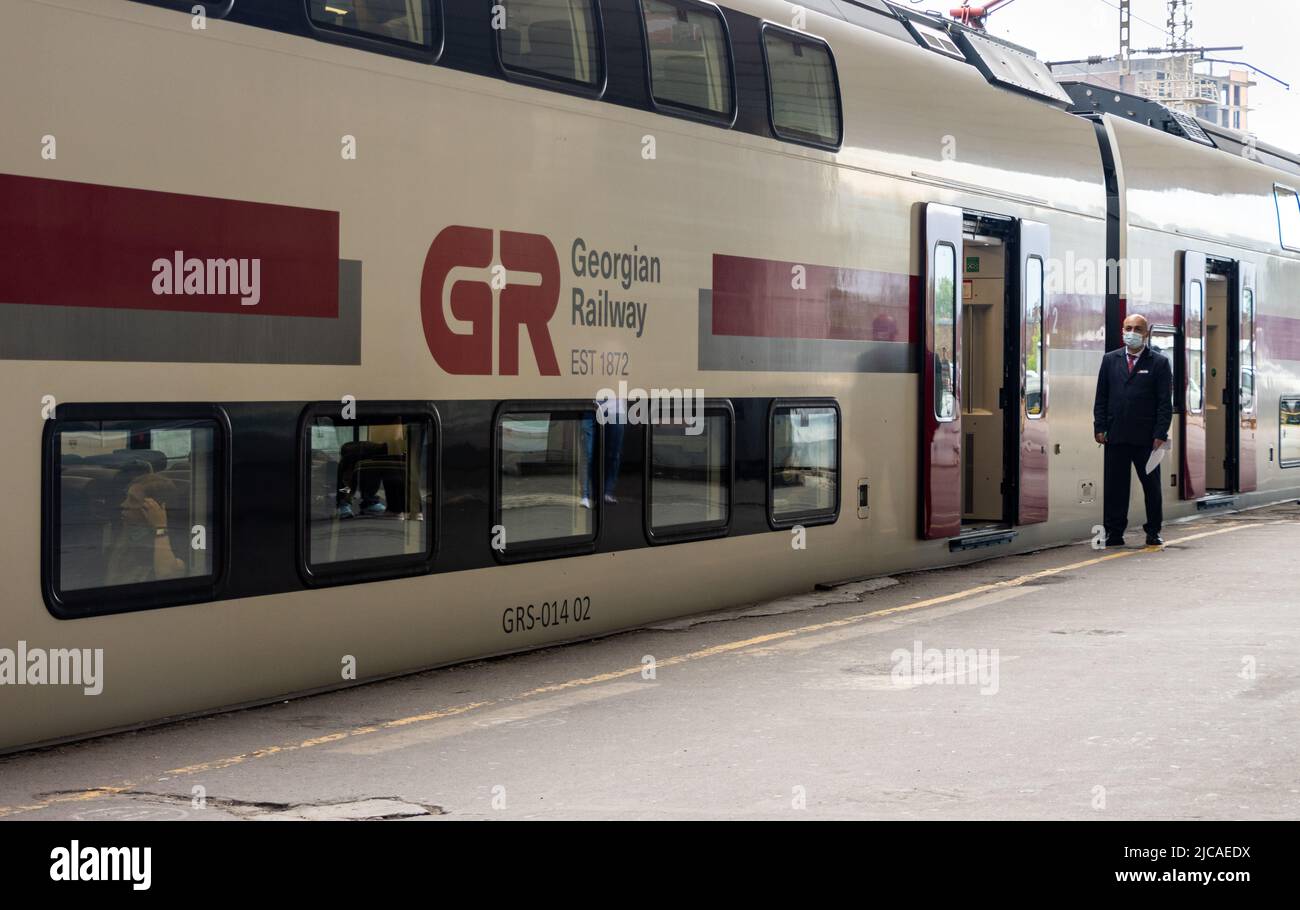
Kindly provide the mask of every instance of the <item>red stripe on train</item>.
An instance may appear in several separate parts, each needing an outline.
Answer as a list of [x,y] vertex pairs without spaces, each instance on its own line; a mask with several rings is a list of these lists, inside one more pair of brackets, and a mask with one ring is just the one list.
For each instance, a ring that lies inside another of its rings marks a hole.
[[[194,311],[338,318],[339,218],[338,212],[0,174],[0,302],[12,304]],[[179,251],[183,260],[204,263],[204,281],[176,287],[181,293],[155,293],[158,259],[174,264]],[[245,277],[259,279],[255,304],[239,292],[212,293],[223,267],[207,268],[208,261],[245,261]]]
[[753,336],[758,337],[910,342],[917,337],[915,314],[918,310],[918,290],[916,277],[902,274],[714,254],[713,258],[712,327],[714,335]]

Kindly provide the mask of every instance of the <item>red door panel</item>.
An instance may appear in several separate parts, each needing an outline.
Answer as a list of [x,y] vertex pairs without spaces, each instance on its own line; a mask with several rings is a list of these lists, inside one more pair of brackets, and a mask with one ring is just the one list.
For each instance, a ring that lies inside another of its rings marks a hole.
[[1256,454],[1256,442],[1258,410],[1255,361],[1256,355],[1255,337],[1256,287],[1256,266],[1242,261],[1239,265],[1239,315],[1240,319],[1238,369],[1239,408],[1238,461],[1238,492],[1253,492],[1257,486]]
[[1046,318],[1046,265],[1050,251],[1050,228],[1044,224],[1022,220],[1020,227],[1020,312],[1021,342],[1019,423],[1020,431],[1017,523],[1022,525],[1045,522],[1048,518],[1048,382]]
[[923,346],[920,401],[921,501],[920,537],[934,539],[959,535],[961,528],[961,480],[960,469],[961,441],[960,372],[961,310],[959,265],[962,253],[962,210],[930,203],[925,207],[923,237],[924,248],[923,263],[924,311],[921,319]]
[[1204,355],[1204,329],[1206,258],[1202,252],[1184,251],[1181,255],[1181,334],[1183,341],[1183,388],[1174,392],[1183,396],[1180,420],[1181,450],[1181,499],[1196,500],[1205,494],[1206,429],[1204,411],[1205,368]]

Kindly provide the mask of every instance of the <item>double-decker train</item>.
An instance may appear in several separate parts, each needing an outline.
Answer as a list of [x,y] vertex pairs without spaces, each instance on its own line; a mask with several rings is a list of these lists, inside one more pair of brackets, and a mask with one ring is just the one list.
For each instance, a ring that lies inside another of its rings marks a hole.
[[149,0],[1,0],[0,343],[0,464],[8,481],[0,566],[0,749],[21,748],[586,637],[837,581],[1038,548],[1091,536],[1100,519],[1102,458],[1091,428],[1095,374],[1126,313],[1143,312],[1175,366],[1175,420],[1165,493],[1170,518],[1294,497],[1300,483],[1300,160],[1243,134],[1086,84],[1061,85],[1029,50],[881,0],[383,0]]

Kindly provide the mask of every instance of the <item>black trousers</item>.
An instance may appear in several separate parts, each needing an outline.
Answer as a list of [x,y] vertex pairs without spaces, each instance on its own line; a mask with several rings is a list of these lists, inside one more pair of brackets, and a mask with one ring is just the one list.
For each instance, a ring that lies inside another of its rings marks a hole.
[[1103,521],[1107,539],[1121,538],[1127,526],[1132,473],[1135,468],[1143,488],[1147,520],[1143,527],[1147,535],[1158,534],[1162,524],[1162,505],[1161,468],[1159,464],[1149,475],[1144,471],[1152,451],[1151,446],[1112,443],[1104,445],[1104,512]]

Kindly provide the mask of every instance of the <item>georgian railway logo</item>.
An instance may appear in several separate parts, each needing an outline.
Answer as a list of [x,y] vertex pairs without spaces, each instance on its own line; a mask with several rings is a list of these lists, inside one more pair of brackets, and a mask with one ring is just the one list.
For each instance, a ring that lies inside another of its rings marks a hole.
[[553,243],[543,235],[453,225],[442,230],[430,245],[424,264],[420,294],[423,329],[431,354],[442,369],[456,375],[519,375],[520,328],[525,329],[540,375],[560,375],[548,324],[558,308],[560,287],[559,261]]

